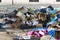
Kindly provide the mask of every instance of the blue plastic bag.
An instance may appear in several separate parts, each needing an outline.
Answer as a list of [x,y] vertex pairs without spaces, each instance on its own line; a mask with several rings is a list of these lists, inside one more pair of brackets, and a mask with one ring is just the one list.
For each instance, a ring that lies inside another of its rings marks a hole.
[[48,35],[52,35],[50,36],[55,37],[55,30],[50,30],[48,33]]

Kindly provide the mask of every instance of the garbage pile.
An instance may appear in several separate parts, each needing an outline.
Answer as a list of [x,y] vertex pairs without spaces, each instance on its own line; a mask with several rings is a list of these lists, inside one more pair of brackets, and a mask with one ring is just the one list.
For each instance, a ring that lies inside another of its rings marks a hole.
[[[31,29],[29,28],[35,29],[26,33],[28,34],[25,36],[29,35],[29,39],[33,38],[35,40],[36,37],[37,39],[38,40],[40,39],[41,40],[48,40],[46,39],[51,40],[56,40],[55,37],[55,28],[59,28],[59,26],[56,26],[60,24],[59,17],[60,12],[59,14],[60,10],[59,12],[58,9],[53,8],[52,6],[48,6],[47,8],[43,8],[34,10],[30,8],[29,10],[28,8],[28,12],[24,13],[26,19],[24,21],[24,25],[20,27],[22,28],[20,29]],[[42,27],[43,30],[41,30]],[[44,30],[45,27],[46,30]],[[27,38],[28,38],[28,37],[27,36]],[[19,39],[19,38],[18,37],[18,39]]]
[[[19,8],[8,14],[4,14],[0,16],[1,21],[3,21],[0,23],[0,28],[33,29],[37,30],[41,28],[46,28],[47,29],[47,33],[45,33],[45,31],[41,31],[39,30],[39,31],[33,31],[32,34],[30,33],[31,35],[30,36],[33,35],[35,36],[35,35],[38,35],[36,37],[39,37],[39,38],[45,35],[45,34],[48,34],[49,31],[55,29],[55,28],[60,28],[59,26],[60,26],[60,10],[54,8],[51,5],[45,8],[40,8],[40,9],[31,9],[31,8],[27,8],[27,7],[21,7],[21,8]],[[44,32],[44,33],[40,33],[40,32]],[[51,32],[49,34],[51,34]],[[55,36],[52,34],[53,36]],[[36,28],[37,28],[37,29]],[[54,33],[54,32],[53,32]]]

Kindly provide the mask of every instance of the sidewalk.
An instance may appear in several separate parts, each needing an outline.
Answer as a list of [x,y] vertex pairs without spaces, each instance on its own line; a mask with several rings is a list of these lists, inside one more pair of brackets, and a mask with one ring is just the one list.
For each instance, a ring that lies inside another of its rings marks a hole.
[[[18,30],[14,29],[5,29],[7,30],[3,29],[0,29],[0,40],[13,40],[14,36],[18,35],[16,34],[21,34],[21,35],[27,32],[28,31],[32,30],[30,29],[20,30],[16,29]],[[13,32],[13,34],[6,34],[6,32]]]
[[0,32],[0,40],[14,40],[4,32]]

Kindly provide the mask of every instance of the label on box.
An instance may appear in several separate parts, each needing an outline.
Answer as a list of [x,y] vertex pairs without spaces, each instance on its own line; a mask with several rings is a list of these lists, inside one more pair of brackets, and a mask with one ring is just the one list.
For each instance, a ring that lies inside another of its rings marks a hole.
[[23,39],[30,39],[32,37],[28,36],[23,36]]

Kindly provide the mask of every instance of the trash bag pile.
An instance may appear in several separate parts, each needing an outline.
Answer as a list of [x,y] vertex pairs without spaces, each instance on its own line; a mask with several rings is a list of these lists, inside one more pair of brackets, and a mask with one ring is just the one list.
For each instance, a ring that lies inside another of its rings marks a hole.
[[[53,34],[51,32],[49,32],[51,30],[55,28],[60,28],[60,10],[57,9],[53,7],[50,5],[48,7],[45,8],[40,8],[40,9],[31,9],[31,8],[27,8],[27,7],[21,7],[21,8],[19,8],[13,11],[13,12],[7,14],[3,14],[0,16],[0,20],[1,22],[0,22],[0,28],[33,29],[37,30],[41,28],[46,28],[48,31],[46,32],[45,31],[41,31],[39,30],[39,31],[32,31],[32,33],[30,33],[30,37],[31,35],[38,35],[36,37],[42,37],[44,35],[48,33],[48,34]],[[42,32],[44,32],[43,34]],[[41,32],[41,33],[40,32]],[[41,33],[42,33],[42,34]],[[53,36],[54,36],[54,35]]]

